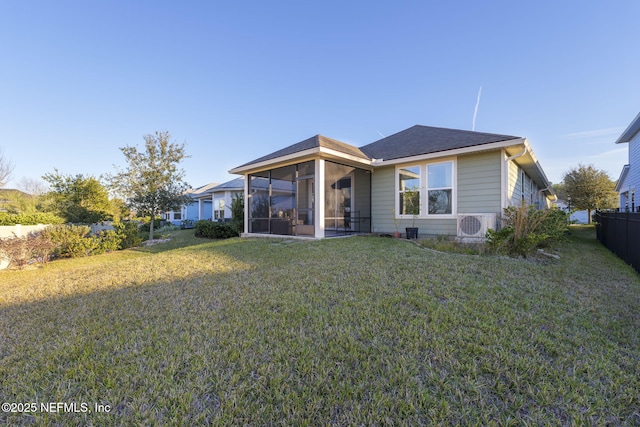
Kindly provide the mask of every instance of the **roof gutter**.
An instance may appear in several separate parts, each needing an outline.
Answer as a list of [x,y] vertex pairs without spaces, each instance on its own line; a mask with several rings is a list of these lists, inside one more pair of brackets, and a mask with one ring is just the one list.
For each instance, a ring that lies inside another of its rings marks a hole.
[[506,161],[508,162],[515,159],[523,156],[527,153],[528,149],[527,145],[524,145],[522,152],[518,153],[507,158]]

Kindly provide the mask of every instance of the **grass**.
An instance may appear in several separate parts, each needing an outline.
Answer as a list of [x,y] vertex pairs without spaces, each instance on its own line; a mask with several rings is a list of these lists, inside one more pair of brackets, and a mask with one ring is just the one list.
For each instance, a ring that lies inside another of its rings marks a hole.
[[[571,239],[559,248],[560,260],[535,261],[433,252],[401,239],[362,237],[306,242],[270,239],[209,241],[192,238],[193,230],[176,232],[170,243],[81,259],[56,261],[36,270],[0,272],[0,402],[73,402],[89,404],[89,412],[0,413],[0,424],[19,425],[449,425],[640,425],[640,315],[640,280],[637,274],[596,242],[592,228],[573,228]],[[110,412],[94,412],[94,403],[109,405]]]

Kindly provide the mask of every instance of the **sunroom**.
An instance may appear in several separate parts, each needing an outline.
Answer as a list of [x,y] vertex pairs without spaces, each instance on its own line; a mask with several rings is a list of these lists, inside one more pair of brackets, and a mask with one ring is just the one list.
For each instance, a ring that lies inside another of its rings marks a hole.
[[271,235],[321,238],[371,232],[371,162],[359,149],[329,138],[319,135],[238,167],[229,172],[245,175],[245,236]]

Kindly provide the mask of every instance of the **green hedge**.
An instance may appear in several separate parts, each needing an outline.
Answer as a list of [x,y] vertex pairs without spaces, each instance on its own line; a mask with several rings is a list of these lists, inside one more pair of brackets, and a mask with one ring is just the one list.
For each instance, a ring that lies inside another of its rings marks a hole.
[[49,213],[16,214],[12,214],[3,212],[0,212],[0,226],[11,226],[19,224],[24,225],[53,224],[59,224],[63,222],[63,219],[53,214]]
[[207,221],[209,220],[200,220],[195,223],[195,236],[214,239],[224,239],[239,236],[234,225],[230,223]]
[[101,254],[139,245],[142,241],[138,236],[138,227],[133,223],[116,223],[114,226],[115,230],[105,230],[92,234],[89,226],[58,225],[54,225],[46,229],[41,233],[43,237],[53,243],[55,248],[53,255],[60,257],[71,257],[71,258]]

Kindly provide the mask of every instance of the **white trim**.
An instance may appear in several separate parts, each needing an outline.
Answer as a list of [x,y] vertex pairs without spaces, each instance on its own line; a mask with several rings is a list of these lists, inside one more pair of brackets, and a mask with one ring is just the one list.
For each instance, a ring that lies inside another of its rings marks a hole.
[[[420,167],[420,182],[419,186],[420,196],[420,214],[415,217],[416,220],[435,219],[448,219],[457,218],[457,157],[448,157],[429,162],[413,163],[398,165],[395,166],[394,177],[395,200],[394,205],[394,219],[399,220],[413,220],[415,215],[398,214],[399,202],[399,183],[398,174],[399,169],[406,167]],[[451,214],[429,214],[428,211],[428,166],[433,165],[442,164],[445,163],[452,163],[452,177],[451,198],[452,210]]]
[[315,192],[314,196],[315,198],[314,202],[315,206],[315,218],[316,218],[314,230],[314,238],[325,238],[325,215],[324,211],[325,197],[324,191],[325,191],[325,159],[315,159]]
[[258,171],[262,168],[269,169],[274,169],[273,165],[289,161],[293,161],[298,159],[301,157],[310,156],[318,153],[319,151],[317,147],[315,148],[309,149],[297,152],[287,155],[271,159],[265,160],[260,162],[234,168],[228,171],[232,174],[245,174],[245,182],[246,180],[246,176],[248,171]]
[[232,174],[239,174],[251,171],[258,171],[261,169],[273,169],[275,164],[276,165],[289,162],[294,163],[299,163],[301,158],[315,155],[322,154],[332,158],[337,158],[369,166],[373,164],[371,160],[362,158],[324,147],[315,147],[309,149],[274,158],[255,163],[237,167],[228,171]]
[[248,234],[249,222],[249,212],[250,208],[248,194],[249,196],[249,177],[247,173],[244,176],[244,234]]

